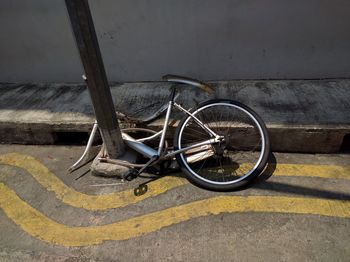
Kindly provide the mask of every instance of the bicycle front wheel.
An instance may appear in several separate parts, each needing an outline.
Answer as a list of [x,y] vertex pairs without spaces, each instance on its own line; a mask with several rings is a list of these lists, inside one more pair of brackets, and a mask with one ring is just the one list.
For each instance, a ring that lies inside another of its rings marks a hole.
[[[268,133],[265,125],[261,118],[250,108],[238,102],[224,99],[216,99],[200,104],[198,108],[190,110],[194,117],[190,116],[186,116],[179,124],[175,132],[174,143],[175,150],[192,146],[192,148],[182,153],[177,154],[176,158],[182,170],[191,182],[204,188],[217,191],[227,191],[239,188],[250,182],[260,174],[266,165],[270,149]],[[213,138],[213,134],[200,125],[197,120],[201,122],[216,134],[222,137],[222,141],[193,148],[194,145]]]

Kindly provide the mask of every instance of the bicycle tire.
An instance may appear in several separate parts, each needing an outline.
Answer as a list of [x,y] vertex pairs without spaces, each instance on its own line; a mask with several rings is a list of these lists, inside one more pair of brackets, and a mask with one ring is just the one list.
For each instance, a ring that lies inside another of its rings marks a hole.
[[[200,104],[194,109],[189,111],[216,133],[224,137],[224,142],[213,145],[206,146],[206,150],[191,154],[187,152],[180,153],[176,155],[177,161],[182,170],[186,175],[189,181],[203,188],[215,191],[230,191],[243,187],[255,179],[263,170],[267,162],[270,150],[270,143],[267,129],[262,119],[254,111],[244,104],[235,101],[224,99],[213,99]],[[186,115],[180,122],[175,132],[174,145],[175,150],[181,149],[198,142],[202,142],[209,139],[210,135],[190,116]],[[238,162],[240,156],[243,160]],[[251,152],[248,148],[252,145]],[[217,170],[216,176],[214,177],[215,170]],[[197,158],[202,155],[202,159]],[[250,165],[251,169],[247,170]],[[253,145],[255,141],[257,144]]]

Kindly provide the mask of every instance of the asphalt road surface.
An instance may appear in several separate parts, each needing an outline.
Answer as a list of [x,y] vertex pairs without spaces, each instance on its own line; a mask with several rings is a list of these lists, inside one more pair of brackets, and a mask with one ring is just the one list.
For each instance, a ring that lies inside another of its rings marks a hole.
[[191,185],[180,173],[174,173],[149,184],[149,190],[143,195],[138,197],[133,194],[133,189],[144,180],[139,178],[131,182],[123,182],[114,178],[95,177],[90,174],[88,165],[71,174],[66,171],[82,152],[83,147],[0,145],[0,261],[204,261],[350,261],[350,154],[329,155],[281,154],[275,153],[266,169],[257,182],[247,189],[228,193],[210,192]]

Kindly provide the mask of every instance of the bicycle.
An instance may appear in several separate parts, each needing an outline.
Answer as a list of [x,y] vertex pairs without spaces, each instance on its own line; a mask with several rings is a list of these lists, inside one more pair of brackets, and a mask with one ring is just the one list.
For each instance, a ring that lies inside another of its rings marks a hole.
[[[244,104],[229,99],[214,99],[201,103],[195,108],[187,110],[176,102],[178,95],[177,91],[178,85],[171,87],[171,95],[169,101],[154,114],[147,119],[139,120],[117,112],[119,118],[134,123],[150,123],[166,112],[162,130],[157,132],[152,130],[141,128],[131,128],[122,130],[122,136],[126,146],[149,160],[144,164],[134,163],[108,158],[104,153],[98,160],[132,168],[123,176],[127,180],[131,180],[137,177],[148,168],[156,165],[167,163],[167,168],[176,162],[191,183],[206,189],[217,191],[230,191],[245,186],[256,178],[265,168],[268,158],[270,147],[268,132],[262,119],[254,111]],[[214,89],[209,84],[190,78],[172,75],[165,75],[162,80],[170,82],[195,86],[208,93],[213,93]],[[171,112],[174,107],[186,114],[176,127],[173,144],[170,148],[165,138],[168,130]],[[90,148],[98,126],[95,122],[86,148],[81,158],[72,166],[71,170],[78,166]],[[138,138],[133,137],[129,134],[136,131],[150,133],[149,136]],[[149,141],[160,138],[159,144],[156,148],[146,145],[145,142]],[[134,192],[139,195],[148,190],[143,182]]]

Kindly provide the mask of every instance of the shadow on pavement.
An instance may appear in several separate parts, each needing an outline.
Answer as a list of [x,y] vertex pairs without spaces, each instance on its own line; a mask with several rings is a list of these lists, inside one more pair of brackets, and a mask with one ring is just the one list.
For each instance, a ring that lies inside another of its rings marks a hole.
[[268,164],[263,173],[257,178],[252,187],[256,189],[260,189],[272,191],[277,192],[293,194],[297,195],[308,196],[327,199],[342,200],[350,200],[350,194],[331,191],[321,189],[306,187],[304,186],[292,185],[284,183],[272,181],[267,181],[273,174],[276,169],[277,163],[276,156],[271,152],[269,157]]
[[350,200],[350,194],[342,193],[326,190],[313,188],[302,186],[292,185],[284,183],[267,181],[256,185],[255,188],[260,189],[278,192],[287,193],[305,196],[310,196],[314,197],[327,199],[342,200]]

